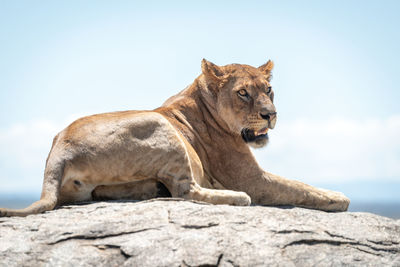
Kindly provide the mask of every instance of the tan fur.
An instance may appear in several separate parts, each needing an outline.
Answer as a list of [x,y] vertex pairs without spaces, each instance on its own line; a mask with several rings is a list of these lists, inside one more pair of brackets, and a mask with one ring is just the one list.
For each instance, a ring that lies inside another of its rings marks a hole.
[[163,106],[153,111],[130,111],[101,114],[81,118],[70,125],[54,138],[52,148],[47,159],[41,199],[27,208],[20,210],[0,209],[0,216],[24,216],[53,209],[56,205],[107,198],[116,199],[146,199],[159,196],[160,184],[164,185],[173,197],[198,200],[216,204],[249,205],[250,201],[255,204],[270,205],[293,205],[324,210],[345,211],[349,204],[349,199],[340,193],[316,188],[266,172],[258,165],[248,145],[260,147],[267,143],[267,138],[260,138],[253,142],[246,143],[241,134],[243,129],[249,129],[261,137],[270,129],[274,128],[276,120],[276,111],[273,102],[273,92],[269,92],[271,73],[274,64],[270,61],[258,68],[246,65],[234,64],[221,67],[203,59],[202,64],[202,74],[186,89],[166,101]]

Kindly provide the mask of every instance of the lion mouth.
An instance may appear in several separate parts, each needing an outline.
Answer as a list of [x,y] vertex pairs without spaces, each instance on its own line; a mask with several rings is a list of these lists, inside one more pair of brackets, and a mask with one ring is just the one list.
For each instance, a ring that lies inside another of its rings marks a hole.
[[268,128],[266,127],[259,130],[254,130],[246,128],[245,128],[241,131],[241,135],[243,139],[246,143],[253,142],[260,140],[264,139],[262,140],[268,139]]
[[267,133],[269,129],[266,127],[264,128],[263,128],[257,131],[258,130],[254,131],[254,132],[256,136],[260,135],[264,135],[267,134]]

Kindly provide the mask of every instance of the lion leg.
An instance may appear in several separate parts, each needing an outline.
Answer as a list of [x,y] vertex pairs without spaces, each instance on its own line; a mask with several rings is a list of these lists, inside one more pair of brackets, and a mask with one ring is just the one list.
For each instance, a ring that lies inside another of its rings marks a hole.
[[251,203],[251,198],[244,192],[234,191],[230,190],[226,190],[210,189],[201,187],[195,183],[190,186],[189,192],[180,196],[186,199],[191,199],[206,202],[214,204],[225,204],[239,206],[249,206]]
[[253,183],[253,187],[246,190],[252,198],[252,199],[255,204],[268,205],[291,205],[327,211],[346,211],[349,205],[350,201],[345,195],[341,193],[314,187],[295,180],[291,180],[272,174],[265,172],[263,176]]
[[152,198],[161,197],[170,197],[171,195],[169,191],[165,187],[163,184],[153,179],[148,179],[150,180],[145,180],[132,182],[123,184],[111,185],[102,185],[98,186],[93,190],[92,195],[92,200],[106,200],[111,199],[115,200],[119,199],[140,200],[147,200]]
[[241,206],[247,206],[251,204],[251,199],[246,193],[237,191],[212,189],[204,188],[197,184],[193,179],[188,176],[182,176],[178,178],[162,179],[163,182],[167,187],[171,193],[172,197],[181,198],[188,200],[192,200],[201,201],[213,204],[223,204]]
[[197,182],[203,179],[203,174],[201,162],[193,148],[186,142],[181,139],[179,153],[175,154],[175,157],[170,157],[169,163],[159,170],[158,175],[158,180],[164,184],[168,189],[173,197],[183,198],[189,200],[194,200],[206,202],[214,204],[223,204],[245,206],[250,205],[251,201],[250,197],[246,193],[229,190],[225,190],[209,189],[201,187]]

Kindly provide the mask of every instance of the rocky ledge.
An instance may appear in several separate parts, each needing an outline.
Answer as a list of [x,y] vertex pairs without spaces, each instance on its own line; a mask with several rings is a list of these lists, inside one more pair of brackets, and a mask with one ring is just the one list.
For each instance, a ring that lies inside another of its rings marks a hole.
[[0,218],[0,266],[210,266],[342,266],[400,266],[400,221],[366,213],[331,213],[299,208],[285,208],[254,206],[248,207],[238,207],[189,202],[175,199],[160,199],[144,202],[101,202],[67,206],[44,214],[32,215],[25,218]]

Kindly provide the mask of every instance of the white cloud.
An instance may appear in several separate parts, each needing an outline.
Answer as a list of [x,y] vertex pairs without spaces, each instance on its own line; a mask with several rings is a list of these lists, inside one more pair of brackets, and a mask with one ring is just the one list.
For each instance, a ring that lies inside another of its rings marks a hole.
[[267,148],[255,151],[257,159],[264,168],[274,173],[291,178],[297,178],[307,182],[341,182],[353,180],[370,179],[398,180],[400,176],[400,114],[381,120],[372,118],[360,121],[347,119],[332,119],[324,121],[319,121],[304,119],[299,119],[292,122],[277,123],[276,130],[270,131],[270,143]]
[[[290,122],[279,122],[275,130],[270,132],[270,143],[265,149],[255,150],[256,157],[262,167],[269,171],[289,178],[298,179],[305,182],[344,182],[354,180],[369,179],[396,180],[400,179],[400,114],[383,120],[371,119],[360,121],[345,119],[334,119],[323,121],[300,119]],[[70,117],[60,122],[55,122],[43,119],[25,123],[16,124],[9,128],[0,129],[0,166],[2,170],[0,174],[1,192],[40,192],[43,176],[44,164],[54,136],[72,121],[85,114],[79,114]]]

